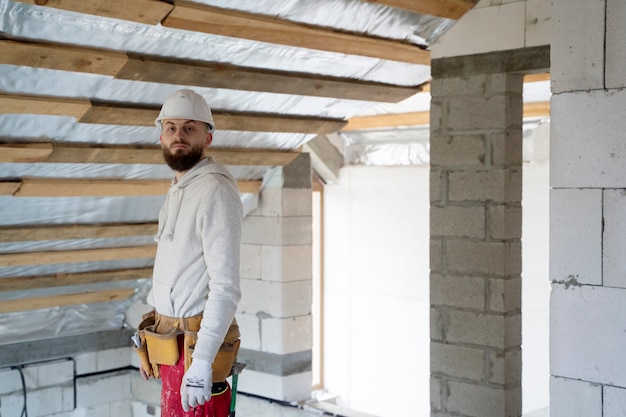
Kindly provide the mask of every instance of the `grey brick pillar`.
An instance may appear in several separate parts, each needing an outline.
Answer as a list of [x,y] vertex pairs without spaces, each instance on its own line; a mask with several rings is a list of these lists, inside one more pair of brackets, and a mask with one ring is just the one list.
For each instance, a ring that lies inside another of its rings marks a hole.
[[510,417],[521,415],[521,208],[522,186],[522,74],[501,72],[437,77],[434,71],[431,93],[431,215],[430,222],[431,244],[431,360],[431,416]]

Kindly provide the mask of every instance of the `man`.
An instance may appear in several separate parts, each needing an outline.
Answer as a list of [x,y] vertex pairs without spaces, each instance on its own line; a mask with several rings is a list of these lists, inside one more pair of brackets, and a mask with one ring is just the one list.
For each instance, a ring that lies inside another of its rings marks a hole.
[[[158,242],[153,275],[153,287],[146,301],[155,308],[154,325],[146,327],[145,334],[151,369],[142,369],[142,374],[162,378],[161,415],[171,417],[193,416],[208,417],[227,417],[229,410],[231,389],[225,381],[237,352],[239,334],[234,317],[240,297],[239,268],[242,219],[242,206],[236,181],[224,166],[210,157],[205,157],[205,151],[212,143],[214,124],[210,108],[202,96],[191,90],[185,89],[174,92],[166,99],[155,122],[161,132],[160,141],[164,158],[175,174],[165,202],[159,214],[158,232],[154,239]],[[225,350],[228,358],[216,371],[216,356],[222,358]]]

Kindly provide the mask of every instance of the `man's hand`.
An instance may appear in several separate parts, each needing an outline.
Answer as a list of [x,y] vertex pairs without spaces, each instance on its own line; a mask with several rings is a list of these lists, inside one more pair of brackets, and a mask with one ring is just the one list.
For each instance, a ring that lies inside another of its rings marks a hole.
[[212,364],[205,360],[194,358],[189,368],[182,378],[180,390],[182,406],[185,412],[198,405],[201,405],[210,400],[211,396],[212,378]]

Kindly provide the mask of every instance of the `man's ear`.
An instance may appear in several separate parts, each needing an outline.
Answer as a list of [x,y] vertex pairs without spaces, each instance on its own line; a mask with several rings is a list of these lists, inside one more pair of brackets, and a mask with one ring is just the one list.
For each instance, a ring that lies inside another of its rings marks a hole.
[[207,135],[206,142],[206,146],[207,148],[211,145],[213,137],[211,133],[208,133]]
[[166,147],[165,146],[163,142],[163,138],[161,134],[159,137],[159,140],[162,148]]

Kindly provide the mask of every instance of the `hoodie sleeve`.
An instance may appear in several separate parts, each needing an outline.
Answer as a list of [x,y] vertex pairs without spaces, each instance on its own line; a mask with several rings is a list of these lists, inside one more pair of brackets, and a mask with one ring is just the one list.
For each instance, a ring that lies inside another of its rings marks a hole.
[[219,348],[235,315],[238,303],[241,297],[240,284],[240,252],[242,228],[242,205],[238,190],[235,185],[225,182],[221,182],[207,195],[201,207],[202,212],[199,216],[203,249],[209,279],[208,283],[209,291],[193,357],[213,362]]

